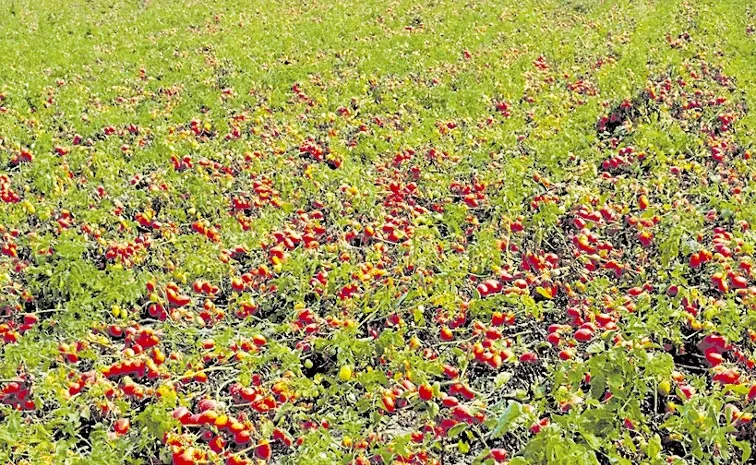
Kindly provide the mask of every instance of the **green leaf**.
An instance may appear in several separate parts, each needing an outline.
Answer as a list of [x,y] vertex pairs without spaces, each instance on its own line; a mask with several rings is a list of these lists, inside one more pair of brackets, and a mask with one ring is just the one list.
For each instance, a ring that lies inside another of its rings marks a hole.
[[418,326],[422,326],[425,324],[425,320],[423,314],[423,310],[417,307],[415,307],[412,311],[414,323]]
[[514,457],[509,461],[509,465],[530,465],[530,462],[525,459],[526,458],[521,457],[517,456],[519,457]]
[[494,383],[497,388],[500,388],[510,381],[513,376],[513,372],[504,371],[500,373],[494,378]]
[[586,348],[586,352],[590,354],[598,354],[604,352],[606,349],[605,343],[602,341],[597,341],[592,343]]
[[466,454],[470,451],[470,447],[469,443],[464,440],[459,440],[457,444],[458,451],[462,454]]
[[491,438],[497,438],[508,432],[510,428],[514,423],[522,414],[522,404],[512,400],[507,407],[497,420],[496,426],[491,433]]
[[589,433],[585,432],[581,432],[581,435],[583,438],[593,450],[601,450],[601,441],[596,435]]
[[637,452],[637,448],[633,440],[628,431],[623,432],[623,437],[622,441],[625,446],[629,449],[634,452]]
[[738,448],[741,449],[742,453],[741,460],[741,464],[746,464],[750,458],[752,454],[752,448],[750,444],[746,441],[733,441],[732,444]]
[[606,377],[602,372],[591,378],[590,388],[590,392],[592,397],[596,399],[600,399],[603,395],[605,391],[606,387]]
[[452,438],[457,436],[468,427],[466,423],[460,423],[450,428],[447,434],[448,437]]
[[658,434],[654,434],[648,442],[646,449],[646,454],[651,460],[658,458],[662,449],[661,439]]

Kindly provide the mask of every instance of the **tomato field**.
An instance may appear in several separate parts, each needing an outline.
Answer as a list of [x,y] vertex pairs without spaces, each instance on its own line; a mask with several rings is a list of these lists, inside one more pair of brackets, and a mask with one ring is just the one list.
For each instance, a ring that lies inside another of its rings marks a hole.
[[744,0],[548,0],[494,1],[172,0],[5,0],[0,9],[0,465],[376,464],[659,465],[754,463],[756,396],[756,6]]

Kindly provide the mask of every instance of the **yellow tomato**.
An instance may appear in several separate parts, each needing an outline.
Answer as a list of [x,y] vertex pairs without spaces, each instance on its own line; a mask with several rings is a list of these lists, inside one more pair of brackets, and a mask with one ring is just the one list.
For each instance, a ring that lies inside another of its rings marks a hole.
[[345,365],[340,368],[339,373],[339,379],[344,382],[349,381],[352,377],[353,372],[351,367],[347,365]]

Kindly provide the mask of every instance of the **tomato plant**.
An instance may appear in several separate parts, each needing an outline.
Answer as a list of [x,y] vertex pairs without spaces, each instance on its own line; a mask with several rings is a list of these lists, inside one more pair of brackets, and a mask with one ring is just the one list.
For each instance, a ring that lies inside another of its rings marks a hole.
[[732,0],[604,2],[595,0],[494,2],[233,2],[226,0],[71,2],[16,0],[0,4],[0,326],[0,464],[356,464],[752,464],[756,394],[756,305],[754,164],[756,12],[751,4]]

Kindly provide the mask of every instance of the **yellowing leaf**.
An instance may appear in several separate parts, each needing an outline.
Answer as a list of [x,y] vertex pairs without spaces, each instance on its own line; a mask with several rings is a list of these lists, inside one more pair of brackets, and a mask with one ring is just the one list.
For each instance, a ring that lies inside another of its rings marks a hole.
[[539,286],[537,287],[536,288],[536,292],[543,297],[547,299],[552,299],[553,297],[551,290]]

